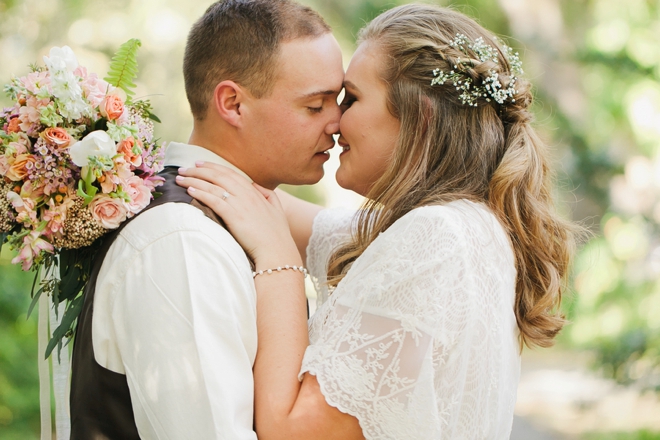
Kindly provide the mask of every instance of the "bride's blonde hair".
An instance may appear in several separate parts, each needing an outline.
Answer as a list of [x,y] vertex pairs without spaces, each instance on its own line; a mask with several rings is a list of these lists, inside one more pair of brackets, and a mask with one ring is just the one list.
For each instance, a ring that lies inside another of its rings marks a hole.
[[500,42],[473,20],[457,12],[436,6],[412,4],[391,9],[376,18],[359,33],[359,44],[371,44],[381,55],[380,76],[388,87],[390,112],[401,121],[401,129],[396,149],[386,172],[371,187],[364,205],[357,218],[357,229],[352,241],[337,250],[330,259],[328,271],[329,285],[336,286],[349,268],[379,234],[408,212],[418,207],[464,199],[487,204],[508,233],[514,251],[517,276],[515,312],[521,336],[521,344],[549,346],[566,321],[559,311],[565,278],[574,249],[576,226],[560,217],[555,211],[551,194],[552,186],[547,149],[530,125],[531,85],[521,77],[516,80],[514,97],[500,104],[481,96],[474,106],[463,104],[452,81],[431,85],[434,69],[449,72],[467,56],[452,42],[460,33],[473,42],[481,38],[496,50],[497,63],[482,61],[471,49],[468,53],[473,65],[465,72],[477,86],[495,70],[505,90],[513,77],[512,68]]

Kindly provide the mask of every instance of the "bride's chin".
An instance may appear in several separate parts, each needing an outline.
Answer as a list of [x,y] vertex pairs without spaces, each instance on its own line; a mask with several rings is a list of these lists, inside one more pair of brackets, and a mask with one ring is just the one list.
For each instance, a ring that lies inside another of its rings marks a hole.
[[367,192],[365,189],[360,187],[359,183],[346,178],[338,173],[335,175],[335,179],[338,185],[342,188],[353,192],[361,196],[365,197]]
[[337,183],[341,188],[349,190],[353,190],[350,184],[350,179],[347,179],[347,177],[345,171],[340,166],[335,175],[335,179]]
[[341,188],[345,189],[350,190],[350,189],[346,184],[344,180],[339,177],[340,176],[335,175],[335,179],[337,183]]

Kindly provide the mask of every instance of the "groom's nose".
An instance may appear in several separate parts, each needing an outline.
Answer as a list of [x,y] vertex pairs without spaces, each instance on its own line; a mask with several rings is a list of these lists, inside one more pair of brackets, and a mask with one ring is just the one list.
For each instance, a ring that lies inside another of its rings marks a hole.
[[337,103],[327,110],[330,114],[330,118],[326,127],[325,133],[330,135],[338,133],[339,129],[339,125],[341,117],[341,110],[339,105]]

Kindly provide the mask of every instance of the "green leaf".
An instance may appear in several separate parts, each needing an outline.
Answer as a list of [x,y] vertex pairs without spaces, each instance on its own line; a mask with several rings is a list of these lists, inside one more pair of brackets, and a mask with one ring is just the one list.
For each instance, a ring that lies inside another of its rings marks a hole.
[[149,111],[148,117],[154,121],[160,123],[161,123],[161,120],[154,114],[150,112]]
[[57,306],[61,301],[60,296],[59,298],[60,291],[59,287],[60,283],[56,281],[53,283],[52,300],[53,304],[56,305],[55,309],[56,317],[58,312],[58,308]]
[[8,233],[0,233],[0,249],[5,242],[5,241],[9,235]]
[[35,295],[34,290],[36,286],[38,280],[40,276],[41,271],[41,267],[40,266],[36,269],[35,273],[35,277],[34,277],[31,289],[31,297],[33,297]]
[[78,182],[78,186],[77,195],[84,199],[84,205],[86,206],[90,204],[93,199],[95,194],[96,194],[97,190],[96,188],[90,185],[91,186],[87,189],[93,194],[87,194],[84,187],[83,188],[84,183],[82,179]]
[[101,118],[95,122],[92,131],[95,130],[100,130],[107,131],[107,126],[108,122],[107,118]]
[[60,276],[59,289],[60,295],[59,300],[61,301],[74,299],[81,291],[85,286],[89,272],[88,266],[91,264],[91,256],[87,256],[83,250],[77,249],[63,249],[60,254]]
[[40,297],[42,292],[43,292],[43,288],[41,288],[34,294],[31,302],[28,309],[27,316],[28,320],[30,316]]
[[138,71],[137,56],[137,51],[141,44],[140,40],[136,39],[132,39],[121,45],[117,52],[112,58],[108,74],[104,79],[108,83],[125,91],[129,100],[135,94],[134,89],[136,86],[133,82],[137,76]]
[[62,340],[72,329],[74,322],[81,312],[83,303],[84,296],[81,295],[75,299],[69,304],[60,324],[53,333],[53,336],[50,340],[46,349],[45,356],[46,360],[49,356],[57,345],[61,350],[62,344]]

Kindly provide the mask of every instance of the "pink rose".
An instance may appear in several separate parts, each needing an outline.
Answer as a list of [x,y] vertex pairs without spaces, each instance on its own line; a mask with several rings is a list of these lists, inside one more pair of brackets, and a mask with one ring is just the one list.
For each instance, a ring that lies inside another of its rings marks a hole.
[[115,229],[119,227],[122,222],[126,220],[128,212],[126,204],[120,199],[101,194],[96,196],[92,201],[89,206],[93,216],[97,223],[107,229]]
[[100,105],[100,113],[109,120],[115,120],[119,118],[124,112],[124,104],[122,100],[119,96],[115,95],[107,95]]
[[[117,149],[118,152],[123,154],[126,161],[130,163],[134,167],[139,167],[142,163],[142,143],[138,140],[136,141],[133,137],[129,137],[123,140],[118,144]],[[136,155],[135,150],[138,150]]]
[[66,130],[58,127],[49,127],[41,133],[41,137],[48,142],[57,146],[60,150],[65,148],[69,145],[71,141],[71,137]]
[[147,206],[151,200],[151,193],[150,189],[139,176],[132,176],[126,183],[124,190],[129,196],[131,200],[128,204],[131,214],[137,214]]

